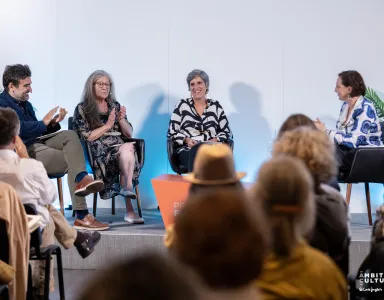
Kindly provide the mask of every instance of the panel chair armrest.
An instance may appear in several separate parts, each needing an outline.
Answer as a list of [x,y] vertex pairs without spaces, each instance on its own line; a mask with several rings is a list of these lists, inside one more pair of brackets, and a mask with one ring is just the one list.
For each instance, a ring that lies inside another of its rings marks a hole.
[[174,152],[174,143],[172,139],[168,138],[167,139],[167,152],[169,160],[171,161],[172,158],[175,153]]
[[8,298],[9,296],[8,285],[6,284],[0,284],[0,299],[10,299]]
[[92,153],[91,148],[91,143],[89,141],[85,140],[83,142],[85,146],[86,151],[85,155],[87,155],[86,160],[87,158],[92,169],[94,168],[94,162]]
[[73,117],[69,117],[68,120],[68,130],[73,130]]
[[232,139],[228,139],[224,142],[230,147],[233,153],[234,147],[234,140]]
[[129,138],[125,140],[128,142],[135,142],[135,146],[134,144],[138,157],[140,171],[143,168],[145,160],[145,143],[144,139],[133,138]]
[[365,147],[357,149],[352,165],[350,173],[342,182],[349,183],[358,183],[362,182],[371,183],[384,183],[384,147]]
[[169,138],[167,138],[167,149],[168,159],[172,169],[175,173],[180,174],[187,173],[187,166],[181,166],[177,157],[176,152],[176,148],[175,144],[173,140]]

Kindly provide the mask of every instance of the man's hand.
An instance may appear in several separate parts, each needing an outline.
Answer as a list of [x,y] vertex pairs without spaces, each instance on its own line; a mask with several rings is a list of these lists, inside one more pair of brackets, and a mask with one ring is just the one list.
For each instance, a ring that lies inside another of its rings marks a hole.
[[68,112],[65,108],[60,108],[59,113],[53,117],[53,119],[51,121],[52,125],[54,125],[61,122],[65,117]]
[[49,111],[44,117],[42,121],[43,121],[46,126],[47,126],[51,123],[52,119],[56,112],[59,107],[60,106],[56,106],[56,107]]
[[19,136],[16,136],[15,148],[17,155],[21,158],[29,158],[28,152],[26,147],[25,145]]
[[192,139],[188,137],[185,138],[185,144],[186,142],[187,146],[191,148],[198,143],[197,141]]
[[125,106],[121,106],[120,109],[118,116],[119,120],[119,121],[123,119],[125,119],[126,115],[126,110]]

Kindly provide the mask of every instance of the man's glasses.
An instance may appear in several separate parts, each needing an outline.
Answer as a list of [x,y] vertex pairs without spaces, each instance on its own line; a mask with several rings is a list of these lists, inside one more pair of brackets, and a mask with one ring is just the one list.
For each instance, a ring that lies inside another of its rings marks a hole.
[[111,85],[110,83],[96,82],[95,84],[100,88],[102,89],[104,86],[106,89],[110,89]]

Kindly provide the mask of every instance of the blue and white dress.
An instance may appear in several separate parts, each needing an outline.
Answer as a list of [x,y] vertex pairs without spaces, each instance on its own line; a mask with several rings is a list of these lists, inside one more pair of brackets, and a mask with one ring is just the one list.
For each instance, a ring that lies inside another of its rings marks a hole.
[[354,149],[361,147],[369,147],[384,146],[381,137],[382,133],[379,120],[374,106],[372,102],[362,96],[360,96],[348,118],[348,106],[347,102],[344,102],[341,108],[339,118],[336,124],[336,130],[326,130],[331,139],[333,139],[336,144]]

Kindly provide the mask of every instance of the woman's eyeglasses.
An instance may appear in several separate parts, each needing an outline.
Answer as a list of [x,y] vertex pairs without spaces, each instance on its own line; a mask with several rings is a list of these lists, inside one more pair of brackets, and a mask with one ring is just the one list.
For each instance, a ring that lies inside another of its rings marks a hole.
[[111,85],[110,83],[96,82],[95,84],[100,88],[102,89],[104,86],[106,89],[110,89]]

